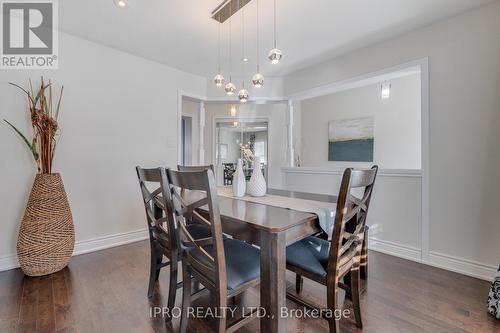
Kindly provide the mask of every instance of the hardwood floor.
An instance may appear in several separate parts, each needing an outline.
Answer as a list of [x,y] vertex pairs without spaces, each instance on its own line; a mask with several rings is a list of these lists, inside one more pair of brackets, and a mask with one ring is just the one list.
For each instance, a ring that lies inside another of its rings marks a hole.
[[[0,332],[176,332],[180,320],[174,319],[172,325],[166,325],[162,317],[150,318],[150,306],[165,306],[168,283],[168,269],[162,271],[155,296],[151,299],[146,298],[148,280],[149,244],[145,241],[89,254],[73,257],[68,268],[50,276],[35,278],[26,277],[17,269],[0,273]],[[369,280],[361,299],[364,328],[362,332],[475,332],[500,332],[500,322],[487,314],[485,305],[489,286],[488,282],[370,251]],[[292,318],[287,320],[288,332],[328,332],[327,321],[320,319],[300,319]],[[325,288],[305,278],[302,295],[322,305],[326,302]],[[246,305],[258,305],[258,288],[236,301]],[[360,332],[354,325],[354,319],[352,314],[350,318],[340,320],[342,332]],[[191,331],[206,332],[207,321],[193,320],[189,323]],[[259,330],[259,320],[257,319],[239,331],[251,333]],[[288,289],[293,290],[294,275],[287,274]],[[197,304],[207,304],[210,294],[198,299]],[[288,308],[298,308],[293,302],[287,301]],[[180,305],[180,289],[176,301]],[[350,303],[346,301],[346,308],[350,309]]]

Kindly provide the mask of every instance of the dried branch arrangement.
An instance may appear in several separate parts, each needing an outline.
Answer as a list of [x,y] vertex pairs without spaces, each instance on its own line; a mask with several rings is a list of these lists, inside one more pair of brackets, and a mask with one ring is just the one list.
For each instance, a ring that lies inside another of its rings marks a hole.
[[31,152],[38,168],[38,173],[44,174],[48,174],[52,173],[52,166],[57,140],[59,134],[58,119],[64,87],[62,87],[56,105],[53,104],[53,90],[51,80],[46,85],[42,76],[40,85],[36,93],[33,89],[31,81],[29,91],[16,84],[10,83],[12,85],[22,90],[27,96],[33,132],[33,137],[30,143],[27,137],[12,124],[4,119],[7,124],[12,127],[17,134],[21,137]]

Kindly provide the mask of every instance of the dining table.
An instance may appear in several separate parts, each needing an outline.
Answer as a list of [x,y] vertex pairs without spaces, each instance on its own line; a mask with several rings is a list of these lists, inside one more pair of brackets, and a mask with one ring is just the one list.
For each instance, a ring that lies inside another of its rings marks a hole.
[[[264,200],[253,202],[241,198],[219,195],[219,207],[223,232],[237,239],[242,240],[260,247],[260,265],[261,271],[260,294],[260,305],[265,315],[260,320],[261,332],[272,333],[278,332],[282,333],[286,332],[286,321],[281,315],[281,309],[286,306],[286,247],[311,235],[317,234],[321,229],[318,219],[318,214],[272,205]],[[302,199],[319,202],[327,202],[335,205],[337,201],[337,196],[273,189],[268,188],[266,194],[274,197],[281,196],[286,203],[286,198]]]

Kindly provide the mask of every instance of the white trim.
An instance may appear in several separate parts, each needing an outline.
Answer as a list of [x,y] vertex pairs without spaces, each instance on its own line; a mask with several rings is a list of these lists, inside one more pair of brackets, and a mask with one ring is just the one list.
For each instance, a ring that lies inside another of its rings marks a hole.
[[495,275],[497,270],[497,266],[481,263],[476,261],[459,258],[441,253],[433,252],[429,252],[429,260],[425,261],[421,261],[421,249],[414,247],[392,242],[369,237],[368,246],[369,249],[375,251],[413,261],[423,264],[435,267],[488,281],[493,281]]
[[[285,173],[311,174],[323,174],[338,175],[342,175],[345,169],[346,168],[338,168],[316,167],[282,167],[282,172]],[[417,178],[422,178],[422,170],[404,169],[379,169],[377,175],[384,177],[394,177]]]
[[[140,229],[138,230],[121,233],[98,237],[86,240],[79,241],[75,243],[75,247],[73,252],[73,256],[89,253],[127,244],[144,240],[149,238],[147,229]],[[10,270],[19,267],[19,265],[16,254],[11,254],[0,258],[0,271]]]
[[202,101],[206,100],[206,97],[192,93],[184,91],[179,89],[178,91],[177,104],[177,159],[177,164],[180,164],[182,160],[182,149],[181,144],[182,146],[181,129],[181,124],[183,112],[183,98],[186,98],[188,100],[198,101]]
[[422,261],[428,261],[430,245],[430,100],[429,93],[430,89],[429,70],[428,58],[419,59],[421,74],[421,156],[422,179],[421,184],[421,235]]
[[0,258],[0,272],[12,269],[19,267],[19,264],[16,255],[7,255]]
[[422,263],[447,270],[481,279],[489,281],[493,281],[494,278],[497,271],[497,266],[486,264],[471,260],[456,257],[432,251],[429,254],[429,261],[422,261]]
[[121,233],[98,237],[82,241],[76,242],[74,251],[73,256],[84,254],[101,250],[144,240],[149,238],[148,231],[147,229],[140,229],[138,230]]
[[364,74],[344,80],[332,82],[332,83],[316,87],[299,92],[291,94],[284,98],[288,100],[300,101],[313,98],[331,94],[343,91],[370,85],[377,83],[410,75],[418,74],[422,69],[422,65],[426,58],[414,61],[413,61],[377,71]]
[[[248,100],[245,104],[265,104],[282,103],[287,102],[286,98],[278,96],[279,97],[255,97]],[[207,97],[203,100],[208,104],[242,104],[238,100],[233,97],[228,96],[226,97]]]
[[393,242],[382,240],[377,239],[369,236],[368,247],[369,249],[374,251],[379,252],[409,260],[413,261],[420,262],[421,255],[421,251],[419,248],[405,245]]
[[206,120],[206,112],[205,105],[204,101],[200,101],[199,104],[199,138],[198,142],[199,148],[198,164],[200,165],[204,165],[205,163],[205,150],[204,135]]
[[294,105],[292,100],[288,100],[288,107],[286,115],[287,122],[286,126],[287,130],[287,163],[289,167],[293,167],[294,165],[295,154],[293,144],[294,122]]

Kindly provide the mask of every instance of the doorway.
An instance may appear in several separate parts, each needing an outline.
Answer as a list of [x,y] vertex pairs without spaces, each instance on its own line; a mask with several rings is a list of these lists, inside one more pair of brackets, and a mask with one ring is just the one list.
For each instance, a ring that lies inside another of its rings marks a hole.
[[[221,120],[216,122],[215,127],[215,146],[216,178],[218,186],[228,186],[232,185],[233,175],[236,169],[238,159],[242,159],[243,171],[248,181],[255,170],[260,169],[267,181],[268,173],[268,130],[269,126],[267,121],[233,121]],[[254,165],[255,156],[260,158],[260,165]]]

